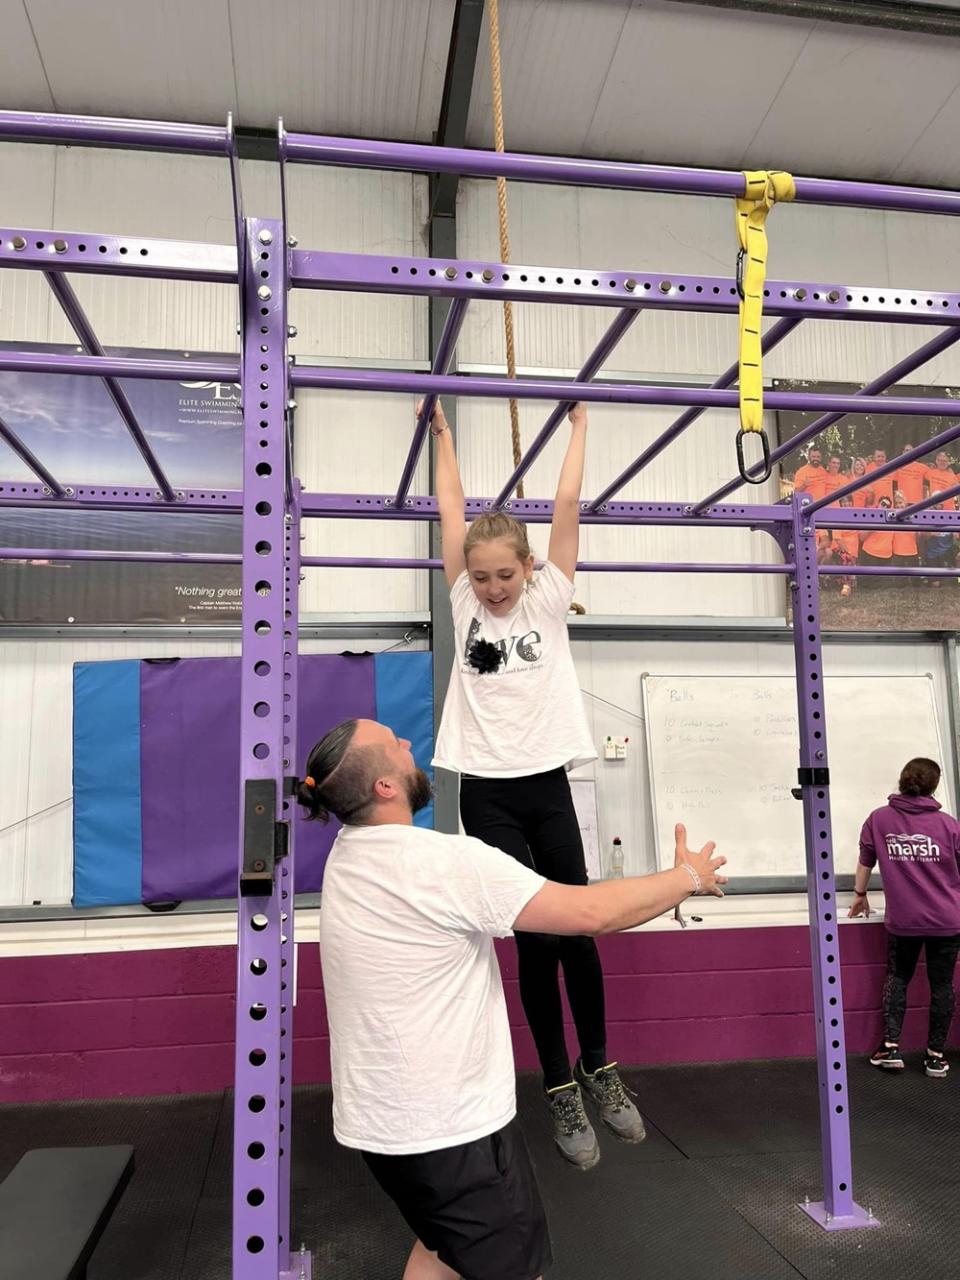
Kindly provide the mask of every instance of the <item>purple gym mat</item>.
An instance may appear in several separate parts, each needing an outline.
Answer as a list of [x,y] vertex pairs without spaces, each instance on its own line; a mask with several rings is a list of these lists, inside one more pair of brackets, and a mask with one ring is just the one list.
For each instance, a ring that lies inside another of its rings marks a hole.
[[[236,896],[236,854],[239,823],[240,659],[212,658],[141,663],[142,900],[146,902],[231,897]],[[314,655],[300,657],[299,704],[300,743],[289,772],[300,774],[308,751],[329,728],[349,717],[376,718],[375,658],[371,655]],[[296,890],[303,893],[320,890],[324,862],[339,826],[304,822],[298,815],[296,825],[297,853]]]

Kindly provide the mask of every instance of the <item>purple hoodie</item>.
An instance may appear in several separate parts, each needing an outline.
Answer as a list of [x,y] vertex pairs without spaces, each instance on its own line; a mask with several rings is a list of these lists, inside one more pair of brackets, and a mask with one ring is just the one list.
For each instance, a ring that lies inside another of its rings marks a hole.
[[940,804],[931,797],[918,797],[896,794],[889,796],[889,805],[878,809],[867,818],[860,835],[860,863],[871,868],[879,861],[886,905],[885,923],[889,932],[899,935],[946,936],[960,933],[960,822],[942,811]]

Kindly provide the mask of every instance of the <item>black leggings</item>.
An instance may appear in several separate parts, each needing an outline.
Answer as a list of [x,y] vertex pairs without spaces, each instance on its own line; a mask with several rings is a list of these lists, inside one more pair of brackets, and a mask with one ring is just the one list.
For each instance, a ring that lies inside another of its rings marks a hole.
[[960,935],[946,936],[914,936],[890,934],[888,938],[888,963],[884,994],[885,1036],[890,1043],[899,1043],[907,1002],[907,989],[916,967],[921,950],[925,948],[927,972],[931,991],[931,997],[927,1048],[939,1052],[944,1050],[955,1006],[953,978],[960,942]]
[[[517,859],[552,881],[574,885],[587,885],[583,846],[566,772],[561,767],[549,772],[511,779],[493,779],[462,775],[459,807],[465,831]],[[521,1001],[534,1039],[548,1090],[568,1083],[572,1079],[564,1032],[558,965],[562,965],[566,991],[576,1027],[582,1063],[590,1073],[606,1064],[606,1045],[603,973],[593,937],[516,933]]]

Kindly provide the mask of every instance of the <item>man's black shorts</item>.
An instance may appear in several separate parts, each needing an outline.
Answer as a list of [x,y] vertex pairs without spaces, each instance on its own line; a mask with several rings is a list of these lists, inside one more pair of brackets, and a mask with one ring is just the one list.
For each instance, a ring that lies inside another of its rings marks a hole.
[[546,1220],[536,1180],[522,1134],[515,1120],[496,1133],[469,1143],[422,1154],[390,1155],[363,1152],[363,1158],[383,1190],[394,1201],[410,1228],[425,1246],[465,1280],[536,1280],[553,1261]]

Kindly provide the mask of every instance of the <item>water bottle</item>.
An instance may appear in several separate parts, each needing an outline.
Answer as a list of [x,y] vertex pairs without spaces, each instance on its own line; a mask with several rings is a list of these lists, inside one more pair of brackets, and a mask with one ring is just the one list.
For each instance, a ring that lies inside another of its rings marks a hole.
[[614,837],[613,842],[610,878],[619,879],[623,879],[624,860],[622,843],[620,837]]

